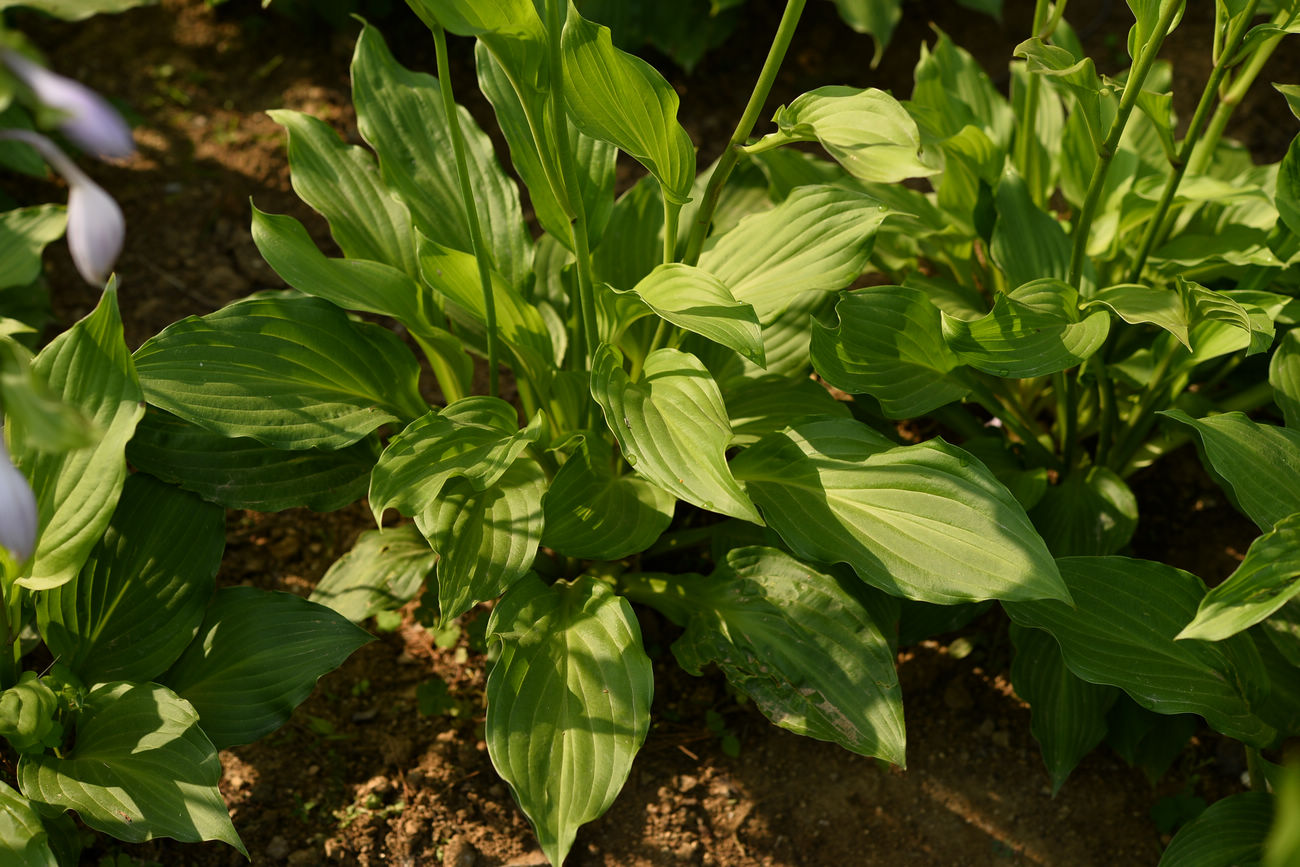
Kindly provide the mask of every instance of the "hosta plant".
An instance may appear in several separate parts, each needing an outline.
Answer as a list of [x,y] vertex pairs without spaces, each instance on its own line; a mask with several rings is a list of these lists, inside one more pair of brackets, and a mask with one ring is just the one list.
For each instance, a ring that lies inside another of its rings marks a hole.
[[[1034,706],[1034,726],[1056,785],[1109,730],[1116,747],[1137,760],[1196,716],[1260,752],[1296,729],[1285,697],[1289,666],[1266,667],[1254,637],[1175,640],[1207,593],[1201,579],[1166,565],[1120,557],[1137,517],[1124,477],[1171,447],[1177,435],[1152,431],[1159,410],[1257,407],[1272,396],[1253,360],[1290,321],[1286,167],[1260,168],[1221,141],[1214,97],[1250,79],[1294,20],[1290,5],[1251,28],[1259,3],[1220,3],[1215,72],[1188,138],[1176,141],[1157,53],[1182,4],[1133,1],[1132,70],[1117,80],[1100,78],[1072,38],[1062,8],[1041,3],[1008,99],[946,36],[922,56],[912,100],[836,85],[807,92],[776,113],[774,131],[754,139],[755,123],[805,3],[789,1],[758,82],[723,157],[699,173],[673,90],[649,65],[613,47],[609,32],[557,0],[410,0],[435,39],[438,78],[398,65],[374,28],[362,29],[351,70],[362,147],[348,145],[318,119],[282,110],[295,191],[326,219],[342,257],[323,254],[297,220],[253,210],[253,239],[290,290],[264,293],[171,326],[134,355],[148,409],[128,452],[133,464],[217,503],[239,508],[337,508],[366,495],[378,523],[317,587],[316,596],[358,620],[416,595],[444,621],[490,600],[487,748],[555,864],[564,860],[578,827],[610,806],[646,733],[653,685],[633,604],[655,609],[683,628],[672,652],[689,672],[714,663],[778,725],[901,765],[905,742],[894,645],[967,620],[977,604],[998,600],[1014,622],[1016,688]],[[519,189],[474,119],[455,103],[447,68],[446,32],[477,38],[476,69],[540,231],[525,224]],[[892,420],[930,414],[946,437],[903,444]],[[613,166],[620,150],[649,173],[616,198]],[[1247,261],[1212,244],[1237,233],[1261,245]],[[810,372],[860,396],[840,402]],[[1186,268],[1180,237],[1204,259]],[[815,141],[830,160],[788,147]]]

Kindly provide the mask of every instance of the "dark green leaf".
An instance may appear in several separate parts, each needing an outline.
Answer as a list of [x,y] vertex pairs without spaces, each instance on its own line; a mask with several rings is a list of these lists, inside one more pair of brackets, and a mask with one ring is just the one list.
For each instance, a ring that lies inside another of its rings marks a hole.
[[333,563],[312,592],[309,600],[328,607],[357,624],[379,612],[397,609],[415,596],[434,569],[438,558],[413,523],[363,532],[350,550]]
[[1263,853],[1263,845],[1273,819],[1273,797],[1266,792],[1247,792],[1229,796],[1215,803],[1177,833],[1161,857],[1158,867],[1227,867],[1258,863]]
[[1123,548],[1132,537],[1138,522],[1138,507],[1136,498],[1122,478],[1104,467],[1092,467],[1085,471],[1073,471],[1058,485],[1050,486],[1043,497],[1028,513],[1055,557],[1113,554]]

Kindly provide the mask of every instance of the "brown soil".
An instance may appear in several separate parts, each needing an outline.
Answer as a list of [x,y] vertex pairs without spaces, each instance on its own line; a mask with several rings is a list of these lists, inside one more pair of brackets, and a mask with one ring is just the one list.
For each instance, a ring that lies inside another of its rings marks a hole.
[[[690,678],[667,653],[674,629],[651,613],[645,619],[646,642],[656,654],[655,725],[620,798],[606,816],[580,831],[570,865],[645,865],[1086,865],[1155,864],[1164,841],[1149,813],[1160,798],[1190,792],[1211,800],[1236,787],[1240,769],[1222,740],[1206,732],[1155,787],[1104,747],[1088,757],[1055,798],[1028,728],[1029,713],[1007,685],[1008,646],[998,618],[981,620],[970,654],[949,653],[951,637],[923,643],[899,655],[910,742],[906,772],[782,731],[734,699],[719,675]],[[59,69],[123,100],[136,115],[139,155],[118,165],[92,169],[126,211],[130,235],[118,267],[128,339],[132,347],[183,315],[206,313],[277,280],[251,244],[247,203],[300,218],[328,250],[326,227],[290,191],[281,131],[262,111],[283,106],[316,114],[358,142],[346,78],[352,35],[309,31],[257,14],[252,2],[233,2],[218,15],[200,0],[163,0],[161,7],[67,26],[27,20],[25,25]],[[523,817],[487,758],[482,738],[484,659],[467,635],[445,649],[408,616],[401,628],[364,648],[321,685],[284,728],[258,744],[225,752],[222,789],[255,864],[542,865],[544,860]],[[1028,27],[1028,2],[1009,2],[1005,26],[962,12],[946,0],[915,0],[880,70],[869,70],[870,42],[845,30],[828,3],[811,3],[771,105],[827,82],[882,86],[906,95],[918,44],[934,19],[996,73]],[[232,513],[222,580],[305,594],[371,519],[356,505],[332,515]],[[1146,520],[1134,545],[1147,557],[1177,553],[1179,565],[1222,577],[1253,533],[1187,458],[1172,483],[1143,496]],[[728,46],[706,58],[691,78],[675,74],[685,123],[701,150],[701,165],[719,153],[757,72],[779,5],[755,3]],[[221,844],[121,846],[101,839],[85,860],[118,853],[160,864],[238,864],[243,859]],[[56,314],[64,327],[91,309],[99,293],[81,282],[58,244],[47,258]],[[1123,3],[1077,0],[1071,7],[1094,52],[1113,55],[1125,29]],[[1261,155],[1278,157],[1280,98],[1266,90],[1253,92],[1240,131]],[[386,32],[403,62],[431,69],[432,49],[408,13],[399,9]],[[455,714],[421,715],[416,689],[435,678],[445,681],[458,705]],[[461,72],[457,93],[486,119],[468,76]],[[735,742],[724,742],[705,722],[710,711],[720,714]],[[58,199],[60,190],[37,184],[22,191],[33,200]],[[1204,21],[1188,21],[1178,35],[1205,34]],[[1273,80],[1300,81],[1293,68],[1271,70]],[[1192,67],[1184,97],[1203,80],[1204,69]]]

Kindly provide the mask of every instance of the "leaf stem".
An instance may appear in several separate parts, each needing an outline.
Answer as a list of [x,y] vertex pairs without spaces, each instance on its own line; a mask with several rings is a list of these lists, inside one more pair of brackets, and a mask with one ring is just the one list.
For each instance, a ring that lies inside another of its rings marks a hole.
[[[1040,85],[1040,76],[1031,73],[1026,75],[1026,86],[1019,127],[1020,133],[1015,142],[1015,164],[1021,177],[1026,178],[1030,185],[1030,194],[1037,205],[1042,205],[1043,192],[1034,181],[1037,173],[1031,172],[1029,163],[1034,152],[1032,143],[1036,140],[1037,112]],[[1031,29],[1031,33],[1037,36],[1047,23],[1049,0],[1036,0]]]
[[1129,282],[1138,283],[1147,260],[1157,241],[1167,236],[1169,229],[1165,219],[1178,188],[1188,168],[1188,162],[1210,116],[1210,108],[1214,103],[1230,61],[1243,40],[1260,0],[1248,0],[1247,5],[1231,31],[1227,34],[1225,50],[1220,53],[1207,81],[1191,120],[1186,134],[1175,155],[1171,171],[1155,211],[1146,227],[1138,256],[1130,272]]
[[550,94],[552,104],[550,117],[564,191],[562,202],[567,202],[572,210],[571,237],[578,282],[578,308],[580,324],[577,335],[583,339],[575,354],[582,364],[582,369],[589,370],[590,361],[599,345],[586,212],[578,192],[577,176],[570,141],[564,97],[562,38],[568,6],[562,6],[560,0],[547,0]]
[[723,188],[738,160],[743,146],[749,137],[768,96],[787,51],[807,0],[788,0],[776,34],[749,100],[725,150],[719,158],[707,185],[687,242],[683,260],[687,264],[696,265]]
[[1098,159],[1073,234],[1073,244],[1069,272],[1069,282],[1076,290],[1080,287],[1090,229],[1096,213],[1109,169],[1132,111],[1136,104],[1144,82],[1157,57],[1174,19],[1183,6],[1183,0],[1164,0],[1152,37],[1142,48],[1124,86],[1116,116],[1106,137],[1097,150]]
[[452,139],[458,174],[472,249],[477,263],[479,280],[485,304],[486,346],[488,359],[489,394],[494,397],[499,395],[498,352],[498,338],[495,303],[491,278],[491,253],[483,237],[470,176],[466,149],[452,87],[445,30],[438,22],[432,21],[430,25],[435,43],[437,69],[443,105]]

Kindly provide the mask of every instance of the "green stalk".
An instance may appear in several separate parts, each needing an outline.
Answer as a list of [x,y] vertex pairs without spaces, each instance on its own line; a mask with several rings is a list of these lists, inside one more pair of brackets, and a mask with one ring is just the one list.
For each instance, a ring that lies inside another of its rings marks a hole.
[[1155,212],[1147,225],[1138,256],[1130,272],[1129,282],[1137,283],[1157,239],[1167,236],[1169,229],[1165,218],[1188,167],[1188,162],[1210,116],[1210,111],[1228,68],[1228,62],[1238,49],[1249,27],[1259,0],[1248,0],[1247,6],[1237,24],[1226,36],[1226,49],[1221,51],[1211,72],[1189,125],[1187,132],[1174,157],[1172,170],[1164,188]]
[[1054,4],[1051,18],[1043,27],[1034,29],[1037,36],[1045,40],[1050,38],[1062,20],[1067,4],[1068,0],[1061,0]]
[[1258,792],[1268,792],[1268,785],[1264,762],[1259,749],[1247,745],[1246,750],[1248,771],[1251,791]]
[[1116,395],[1114,385],[1109,377],[1105,360],[1096,355],[1090,360],[1096,377],[1100,419],[1097,448],[1094,460],[1096,466],[1105,466],[1108,459],[1113,436],[1116,410]]
[[498,367],[498,339],[495,303],[491,279],[490,251],[483,237],[469,173],[467,154],[452,88],[445,31],[435,20],[431,25],[436,51],[436,61],[442,100],[452,140],[473,254],[477,263],[479,280],[484,299],[489,383],[489,394],[494,397],[499,395]]
[[1110,165],[1114,157],[1129,117],[1136,103],[1144,82],[1159,53],[1160,49],[1174,19],[1184,4],[1181,0],[1165,0],[1151,40],[1142,48],[1125,84],[1116,116],[1107,136],[1098,149],[1098,163],[1094,170],[1074,232],[1069,274],[1069,283],[1077,289],[1080,285],[1090,228],[1095,216]]
[[[1038,95],[1041,84],[1040,77],[1031,73],[1026,76],[1026,88],[1023,107],[1023,114],[1019,125],[1020,133],[1015,142],[1015,164],[1022,178],[1031,178],[1029,163],[1033,150],[1033,143],[1036,138],[1036,123]],[[1036,0],[1031,29],[1031,33],[1038,37],[1045,25],[1048,13],[1049,0]],[[1036,185],[1029,189],[1036,205],[1043,205],[1041,192]]]
[[1141,440],[1154,422],[1154,410],[1162,395],[1165,377],[1176,353],[1170,350],[1162,353],[1153,372],[1149,383],[1140,396],[1137,404],[1116,440],[1110,456],[1112,468],[1118,470],[1128,463],[1139,446]]
[[575,356],[587,370],[599,343],[592,276],[592,266],[585,209],[577,192],[579,188],[570,141],[564,98],[563,58],[561,40],[567,9],[559,0],[547,0],[546,7],[550,34],[549,45],[551,120],[564,193],[560,200],[568,203],[573,213],[570,229],[578,282],[580,328],[578,333],[584,345],[578,347]]
[[683,259],[686,264],[693,265],[697,263],[723,188],[738,160],[743,146],[748,139],[766,101],[789,46],[807,0],[788,0],[783,16],[759,76],[746,107],[726,148],[720,157],[706,187],[701,204],[689,235]]
[[[1223,94],[1205,133],[1193,151],[1189,163],[1189,171],[1194,174],[1203,173],[1211,160],[1231,116],[1283,38],[1284,34],[1278,34],[1263,41],[1234,77]],[[1273,18],[1273,23],[1282,26],[1291,20],[1293,13],[1281,11]]]
[[1056,455],[1042,444],[1026,422],[1010,407],[1002,404],[988,387],[975,376],[966,377],[965,384],[971,387],[971,396],[993,416],[999,419],[1010,432],[1014,433],[1028,451],[1032,452],[1038,463],[1047,468],[1060,468],[1060,462]]

